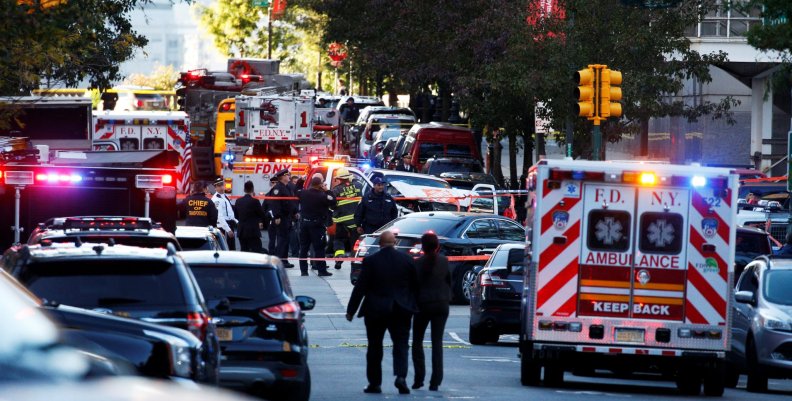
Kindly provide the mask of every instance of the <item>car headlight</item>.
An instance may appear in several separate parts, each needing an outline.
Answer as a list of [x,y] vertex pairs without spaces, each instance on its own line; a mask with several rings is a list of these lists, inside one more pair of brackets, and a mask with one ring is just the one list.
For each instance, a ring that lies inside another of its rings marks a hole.
[[760,321],[762,326],[770,330],[792,332],[792,324],[787,320],[783,320],[777,317],[764,314],[760,314]]
[[180,377],[192,378],[193,374],[193,352],[189,343],[178,337],[159,332],[155,332],[144,330],[145,333],[150,336],[162,339],[167,345],[169,352],[170,365],[172,369],[171,375]]

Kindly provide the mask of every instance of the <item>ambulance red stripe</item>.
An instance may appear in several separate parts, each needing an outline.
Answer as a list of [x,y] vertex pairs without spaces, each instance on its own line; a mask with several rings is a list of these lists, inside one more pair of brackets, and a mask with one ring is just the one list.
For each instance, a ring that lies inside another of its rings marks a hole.
[[717,233],[728,245],[729,239],[729,226],[717,212],[717,208],[713,207],[714,214],[709,212],[709,207],[700,194],[696,191],[692,191],[692,206],[698,211],[702,218],[715,218],[718,224]]
[[181,148],[185,147],[184,146],[184,142],[186,138],[183,138],[179,137],[177,133],[173,130],[171,126],[167,126],[167,132],[170,137],[175,141],[173,142],[179,143]]
[[705,277],[703,277],[699,271],[689,262],[688,271],[688,281],[695,286],[695,287],[705,298],[720,316],[721,318],[725,318],[726,312],[726,301],[714,290]]
[[573,293],[568,300],[564,302],[561,307],[553,313],[553,315],[566,316],[573,316],[576,311],[577,301],[577,294]]
[[[542,221],[541,225],[543,234],[550,228],[554,226],[553,221],[553,214],[557,211],[564,211],[569,213],[572,208],[582,199],[580,198],[564,198],[565,206],[556,205],[547,213],[542,217]],[[570,219],[574,217],[570,215]]]
[[102,139],[108,139],[112,137],[113,136],[113,132],[112,130],[108,132],[106,132],[99,138]]
[[541,253],[539,263],[539,270],[540,272],[546,267],[562,252],[578,239],[580,235],[580,221],[578,220],[562,234],[566,237],[566,241],[565,245],[553,244]]
[[692,303],[687,303],[685,310],[685,316],[688,322],[692,324],[707,324],[708,322],[704,317],[695,307]]
[[578,260],[575,258],[546,284],[538,290],[537,297],[537,309],[539,309],[565,285],[577,275],[578,269]]

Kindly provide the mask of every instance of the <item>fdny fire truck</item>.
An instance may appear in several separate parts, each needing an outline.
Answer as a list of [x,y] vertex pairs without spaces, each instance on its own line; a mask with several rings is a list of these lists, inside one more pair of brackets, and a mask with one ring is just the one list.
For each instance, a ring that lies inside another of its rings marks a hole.
[[565,371],[589,371],[606,369],[617,372],[652,372],[675,378],[678,388],[685,394],[699,394],[703,385],[705,395],[718,396],[723,394],[725,356],[731,344],[731,295],[734,260],[738,175],[727,169],[672,165],[561,160],[545,160],[534,166],[529,175],[527,265],[520,334],[521,380],[524,385],[535,385],[543,379],[546,385],[556,385],[563,381]]

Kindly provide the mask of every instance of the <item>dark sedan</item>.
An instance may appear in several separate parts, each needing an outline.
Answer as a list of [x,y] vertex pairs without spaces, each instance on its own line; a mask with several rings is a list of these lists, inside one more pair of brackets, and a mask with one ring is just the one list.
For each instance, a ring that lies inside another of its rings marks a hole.
[[222,354],[224,358],[220,370],[220,382],[222,386],[243,390],[258,395],[279,400],[307,401],[310,396],[311,379],[307,360],[309,347],[303,311],[313,309],[315,299],[305,296],[294,296],[286,273],[279,259],[261,254],[230,251],[190,251],[183,254],[212,310],[215,321]]
[[497,342],[501,334],[517,334],[519,330],[521,303],[523,284],[525,244],[503,244],[498,247],[484,266],[478,266],[473,270],[476,274],[471,286],[469,340],[471,344],[480,345],[489,342]]
[[[358,244],[357,257],[364,257],[375,253],[379,248],[379,234],[385,231],[390,231],[396,234],[397,240],[396,248],[416,257],[422,255],[420,237],[426,232],[431,231],[437,234],[440,240],[441,252],[447,256],[475,256],[490,254],[500,245],[506,243],[525,243],[525,229],[513,220],[501,216],[454,212],[421,212],[406,215],[390,222],[372,234],[362,236]],[[470,260],[450,261],[449,266],[451,272],[454,301],[460,303],[468,303],[470,298],[470,283],[473,278],[473,267],[482,261]],[[359,262],[352,263],[351,280],[355,283],[362,267]]]

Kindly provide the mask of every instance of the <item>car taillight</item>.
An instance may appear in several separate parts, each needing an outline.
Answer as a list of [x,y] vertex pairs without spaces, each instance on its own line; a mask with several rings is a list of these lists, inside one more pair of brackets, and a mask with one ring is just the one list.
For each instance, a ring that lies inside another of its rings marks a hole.
[[507,285],[499,279],[493,280],[492,274],[484,273],[480,273],[479,285],[482,287],[504,287]]
[[202,341],[205,340],[209,323],[209,317],[203,313],[199,312],[190,312],[187,316],[187,321],[188,331],[190,332]]
[[361,241],[360,239],[357,239],[353,246],[353,252],[357,252],[359,248]]
[[300,308],[298,302],[290,301],[284,303],[261,309],[260,312],[263,317],[273,320],[280,321],[294,321],[300,319]]
[[137,107],[143,107],[144,104],[143,100],[137,100]]
[[173,178],[172,175],[168,174],[164,174],[166,175],[162,175],[162,183],[168,185],[166,184],[170,184],[173,182]]

